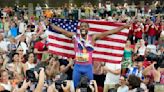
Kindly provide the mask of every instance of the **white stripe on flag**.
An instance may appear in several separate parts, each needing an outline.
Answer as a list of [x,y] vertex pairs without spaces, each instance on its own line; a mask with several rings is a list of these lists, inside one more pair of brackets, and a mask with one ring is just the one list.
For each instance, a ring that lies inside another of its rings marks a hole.
[[58,52],[65,53],[73,55],[76,53],[74,51],[61,48],[58,48],[53,46],[49,46],[49,50],[57,51]]
[[120,61],[121,61],[122,57],[118,57],[106,55],[98,54],[93,54],[93,59],[94,57],[97,58],[97,57],[100,58],[109,60]]

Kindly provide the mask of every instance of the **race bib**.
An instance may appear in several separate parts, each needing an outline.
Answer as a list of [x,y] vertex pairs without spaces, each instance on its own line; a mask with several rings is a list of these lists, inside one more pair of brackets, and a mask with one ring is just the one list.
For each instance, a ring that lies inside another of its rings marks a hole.
[[78,52],[80,53],[76,53],[76,58],[77,62],[88,62],[89,54],[87,53],[82,53]]

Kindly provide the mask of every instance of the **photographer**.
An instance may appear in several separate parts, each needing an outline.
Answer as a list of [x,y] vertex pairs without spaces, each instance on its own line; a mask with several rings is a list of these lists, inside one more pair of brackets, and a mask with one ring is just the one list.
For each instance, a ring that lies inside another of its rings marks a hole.
[[59,59],[60,65],[60,71],[63,73],[68,75],[68,78],[66,79],[71,80],[72,80],[73,64],[74,64],[72,59],[70,58],[68,59]]
[[60,73],[60,64],[58,60],[58,57],[51,57],[49,61],[49,63],[46,67],[45,71],[46,77],[47,80],[45,80],[49,83],[47,84],[51,84],[57,75],[58,74]]
[[[61,84],[61,85],[63,92],[74,92],[74,89],[72,84],[70,83],[73,82],[69,80],[65,80],[66,84],[67,85]],[[54,82],[53,84],[49,86],[47,92],[61,92],[56,88],[56,84]]]
[[35,58],[34,52],[33,54],[32,52],[28,54],[28,59],[27,57],[28,60],[25,64],[23,68],[24,72],[24,74],[26,74],[26,70],[28,70],[35,67],[36,66],[35,61],[36,63]]
[[89,78],[88,80],[87,76],[82,76],[80,80],[80,84],[79,82],[77,89],[76,88],[76,92],[98,92],[98,89],[97,84],[95,80],[90,80],[89,82]]
[[[44,85],[44,81],[45,77],[44,68],[41,68],[39,75],[39,78],[36,88],[31,90],[31,88],[29,89],[33,92],[42,92],[42,89]],[[34,84],[30,84],[32,83],[31,80],[24,80],[23,85],[19,88],[14,90],[14,92],[26,92],[28,88],[32,86]],[[27,83],[27,81],[28,81],[28,82]]]

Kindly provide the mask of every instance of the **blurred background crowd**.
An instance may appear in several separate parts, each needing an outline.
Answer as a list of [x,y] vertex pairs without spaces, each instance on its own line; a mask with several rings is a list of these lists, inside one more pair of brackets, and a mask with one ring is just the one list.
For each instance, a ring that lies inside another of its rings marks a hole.
[[[164,86],[164,32],[164,2],[155,1],[154,0],[152,4],[148,3],[144,3],[143,7],[139,6],[134,3],[127,3],[120,4],[108,1],[94,5],[90,2],[86,2],[80,6],[73,3],[66,3],[60,7],[49,7],[48,4],[43,5],[37,4],[31,9],[25,5],[21,6],[17,4],[11,6],[7,6],[1,7],[0,12],[0,91],[5,92],[33,92],[75,92],[75,88],[73,86],[72,77],[73,63],[73,59],[69,58],[63,57],[49,53],[47,47],[47,35],[46,33],[49,27],[47,20],[54,17],[58,18],[75,19],[73,20],[83,19],[87,19],[109,21],[115,22],[130,23],[129,32],[127,42],[125,46],[123,58],[121,64],[115,64],[96,61],[93,62],[94,72],[94,80],[88,83],[86,76],[82,77],[76,92],[104,92],[126,92],[163,92]],[[6,3],[12,3],[10,2],[3,2]]]

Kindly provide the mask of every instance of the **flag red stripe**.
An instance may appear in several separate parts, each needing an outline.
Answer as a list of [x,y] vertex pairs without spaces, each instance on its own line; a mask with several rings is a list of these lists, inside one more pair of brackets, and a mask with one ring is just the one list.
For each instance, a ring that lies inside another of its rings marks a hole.
[[50,53],[63,56],[66,57],[74,58],[76,56],[74,55],[68,54],[63,52],[62,54],[62,52],[58,52],[53,50],[49,50]]
[[116,64],[120,64],[121,61],[110,60],[108,59],[97,58],[93,58],[93,61],[106,62],[115,63]]
[[98,21],[88,20],[80,20],[80,22],[85,22],[94,24],[103,25],[112,26],[119,27],[124,25],[124,24],[113,22],[102,21]]

